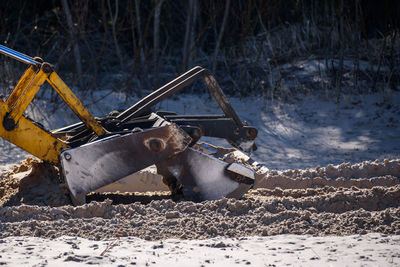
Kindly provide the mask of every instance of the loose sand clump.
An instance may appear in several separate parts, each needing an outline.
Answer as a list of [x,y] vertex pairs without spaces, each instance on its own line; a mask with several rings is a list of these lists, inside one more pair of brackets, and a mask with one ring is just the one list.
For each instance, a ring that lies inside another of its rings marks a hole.
[[400,177],[400,159],[387,160],[382,161],[377,160],[373,161],[366,161],[359,163],[351,165],[350,163],[344,163],[335,166],[330,164],[325,167],[318,167],[311,169],[307,169],[303,170],[299,169],[292,170],[278,171],[271,171],[269,175],[280,175],[292,178],[310,178],[321,177],[333,179],[340,178],[352,179],[361,178],[367,178],[390,175],[396,177]]
[[[97,239],[110,238],[120,236],[134,236],[149,240],[156,240],[170,238],[193,239],[203,239],[215,237],[238,237],[258,235],[292,234],[335,235],[363,234],[373,232],[389,234],[400,234],[400,160],[365,162],[353,165],[346,164],[303,170],[270,171],[266,168],[258,167],[257,182],[258,188],[250,191],[240,200],[226,199],[199,202],[183,201],[174,202],[166,192],[139,193],[98,193],[89,195],[87,199],[92,202],[76,207],[70,205],[63,186],[60,186],[57,168],[51,166],[50,171],[43,171],[48,167],[39,162],[30,160],[31,168],[20,167],[29,174],[16,183],[16,171],[0,181],[2,205],[0,209],[0,238],[11,236],[37,236],[50,238],[65,235]],[[44,182],[47,186],[36,190],[35,187]],[[47,193],[42,189],[47,188]]]
[[400,170],[400,159],[393,160],[375,161],[367,161],[352,165],[349,163],[344,163],[336,166],[330,165],[323,167],[318,167],[314,169],[309,169],[303,170],[299,169],[282,171],[270,170],[272,171],[259,169],[259,174],[256,180],[255,188],[266,188],[273,189],[278,187],[282,189],[297,189],[318,188],[326,186],[337,187],[346,187],[371,188],[375,186],[392,186],[399,184]]
[[71,203],[66,186],[61,181],[59,169],[54,165],[31,158],[28,158],[19,165],[14,167],[13,171],[7,174],[5,179],[0,180],[0,206],[13,206],[22,204],[31,205],[59,206],[66,205]]

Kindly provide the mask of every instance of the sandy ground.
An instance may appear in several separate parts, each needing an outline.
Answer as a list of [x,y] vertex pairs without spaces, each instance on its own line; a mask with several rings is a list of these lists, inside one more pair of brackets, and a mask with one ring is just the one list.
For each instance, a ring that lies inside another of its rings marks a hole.
[[185,240],[171,239],[160,241],[146,241],[133,237],[96,241],[73,237],[63,237],[51,239],[11,237],[0,240],[0,264],[12,266],[58,266],[62,265],[73,266],[102,265],[117,266],[223,266],[396,266],[400,265],[400,237],[377,234],[362,235],[318,237],[304,235],[282,235],[267,237],[248,237],[236,239],[217,238],[204,240]]
[[[400,154],[399,93],[394,92],[385,103],[380,94],[361,96],[345,96],[339,104],[313,97],[286,104],[260,98],[230,99],[240,117],[259,129],[258,149],[251,157],[270,168],[257,167],[256,188],[239,200],[225,199],[198,203],[187,201],[173,202],[165,192],[110,194],[102,192],[88,197],[89,203],[79,207],[72,206],[65,187],[60,181],[57,168],[44,165],[32,158],[13,168],[16,163],[28,157],[27,153],[0,139],[0,265],[27,265],[36,266],[68,264],[68,266],[97,264],[117,266],[122,265],[200,265],[311,266],[399,266],[400,244]],[[177,99],[170,99],[159,108],[186,114],[214,112],[218,109],[205,97],[184,96]],[[103,115],[115,107],[133,104],[132,98],[125,104],[126,96],[112,93],[99,106],[88,106],[95,115]],[[64,113],[43,118],[28,114],[52,129],[77,121],[75,116]],[[109,92],[98,91],[98,99]],[[208,140],[215,144],[224,144],[214,140]]]
[[[76,264],[154,264],[163,265],[169,262],[185,265],[189,262],[199,266],[212,264],[216,265],[231,264],[263,266],[299,265],[316,266],[323,264],[335,266],[344,265],[377,266],[398,265],[400,257],[400,159],[381,161],[368,161],[357,164],[330,165],[313,169],[276,171],[261,167],[257,169],[256,189],[251,190],[241,200],[227,199],[200,202],[182,201],[173,202],[165,192],[115,194],[99,193],[89,195],[87,204],[77,207],[71,206],[64,186],[60,183],[57,170],[35,160],[29,159],[0,180],[0,263],[25,264],[26,256],[30,257],[29,264],[49,265],[64,262]],[[111,247],[103,256],[99,256],[106,248],[108,243]]]
[[241,200],[225,199],[197,203],[189,201],[172,201],[168,193],[163,192],[141,193],[96,193],[88,196],[88,204],[76,207],[72,206],[65,187],[60,180],[57,168],[33,159],[29,159],[0,181],[0,238],[22,235],[52,238],[67,235],[100,239],[113,237],[117,234],[124,236],[134,236],[150,240],[154,240],[170,238],[197,239],[211,238],[216,236],[239,237],[255,235],[298,234],[329,235],[365,234],[371,232],[379,232],[387,234],[400,234],[400,160],[392,160],[368,162],[352,165],[348,164],[330,165],[314,169],[302,170],[271,171],[263,167],[259,167],[254,189],[249,191]]

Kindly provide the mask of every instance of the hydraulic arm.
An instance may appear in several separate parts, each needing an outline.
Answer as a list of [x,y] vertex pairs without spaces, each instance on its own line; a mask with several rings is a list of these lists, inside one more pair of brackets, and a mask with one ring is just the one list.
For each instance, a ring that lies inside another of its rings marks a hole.
[[[201,152],[191,147],[203,136],[224,138],[236,148],[249,152],[256,149],[254,142],[258,131],[242,122],[230,104],[215,78],[208,70],[201,67],[195,67],[142,99],[124,111],[112,113],[101,118],[94,118],[81,102],[54,70],[52,65],[39,58],[33,58],[1,45],[0,53],[13,58],[29,65],[12,92],[5,101],[0,99],[0,136],[30,153],[40,159],[61,165],[62,174],[68,186],[74,203],[79,204],[84,203],[86,194],[103,186],[111,183],[153,164],[157,166],[158,170],[173,193],[179,193],[190,199],[215,199],[223,197],[240,197],[253,186],[254,175],[251,170],[237,163],[228,164]],[[25,117],[24,113],[45,81],[49,84],[82,122],[51,131],[44,129],[37,123]],[[219,115],[201,115],[183,116],[170,112],[153,112],[154,106],[200,78],[201,77],[224,113]]]

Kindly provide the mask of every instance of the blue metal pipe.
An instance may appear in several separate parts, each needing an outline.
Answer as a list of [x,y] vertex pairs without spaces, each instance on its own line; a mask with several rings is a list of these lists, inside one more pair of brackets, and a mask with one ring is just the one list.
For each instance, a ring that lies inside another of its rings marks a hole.
[[1,53],[7,56],[11,57],[24,63],[34,65],[38,65],[39,63],[34,60],[31,57],[16,51],[5,46],[1,45],[0,46],[0,53]]

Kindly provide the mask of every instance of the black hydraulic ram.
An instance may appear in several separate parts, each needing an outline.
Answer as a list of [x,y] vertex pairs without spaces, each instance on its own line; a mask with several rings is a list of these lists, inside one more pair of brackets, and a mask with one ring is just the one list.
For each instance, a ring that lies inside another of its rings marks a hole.
[[179,125],[184,129],[188,129],[187,126],[196,127],[200,130],[200,135],[202,135],[227,139],[232,145],[244,151],[248,152],[256,150],[254,142],[258,132],[256,128],[248,126],[242,122],[232,107],[215,78],[210,71],[204,68],[197,66],[188,71],[145,97],[115,117],[123,124],[147,113],[152,107],[173,95],[200,78],[202,78],[210,92],[213,96],[224,113],[224,115],[205,115],[183,116],[170,114],[163,116],[166,120],[173,122]]

